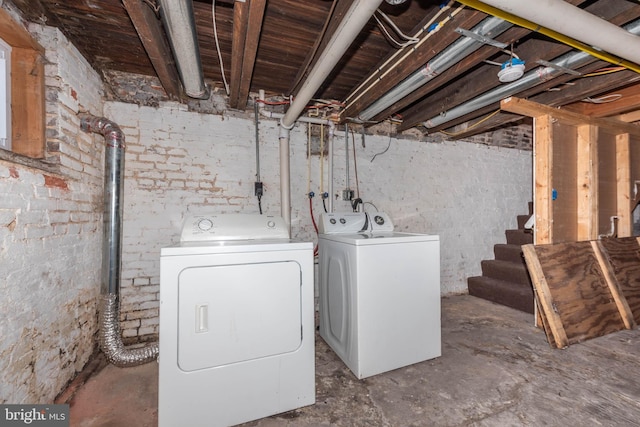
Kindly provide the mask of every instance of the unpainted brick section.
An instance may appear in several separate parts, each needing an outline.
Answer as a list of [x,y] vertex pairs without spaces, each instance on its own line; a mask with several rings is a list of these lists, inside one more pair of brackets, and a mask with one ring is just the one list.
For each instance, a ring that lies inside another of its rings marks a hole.
[[81,109],[99,114],[102,110],[102,84],[97,74],[58,30],[33,24],[28,29],[45,48],[47,136],[45,162],[57,165],[58,173],[54,174],[7,162],[0,162],[0,189],[3,201],[0,211],[0,243],[2,258],[0,265],[0,384],[0,403],[51,403],[65,386],[84,366],[95,349],[97,325],[97,297],[99,293],[101,258],[101,239],[102,149],[93,137],[81,131],[76,113]]

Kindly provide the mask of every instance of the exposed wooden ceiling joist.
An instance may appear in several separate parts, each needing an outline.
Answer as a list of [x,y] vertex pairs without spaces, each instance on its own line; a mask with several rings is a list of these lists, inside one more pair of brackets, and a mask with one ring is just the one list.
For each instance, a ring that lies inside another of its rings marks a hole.
[[[353,0],[301,2],[297,0],[248,0],[244,2],[228,0],[193,0],[196,28],[204,75],[209,85],[220,88],[222,83],[221,63],[229,66],[225,74],[231,82],[229,104],[231,108],[244,109],[250,93],[264,90],[270,96],[294,96],[307,73],[313,66]],[[456,28],[470,29],[484,18],[485,14],[466,7],[455,13],[460,4],[438,0],[412,0],[396,7],[383,2],[379,5],[403,34],[422,36],[431,23],[449,21],[419,45],[399,50],[384,34],[380,26],[372,18],[313,97],[347,103],[340,118],[355,117],[404,79],[422,67],[459,37]],[[133,18],[156,0],[5,0],[3,6],[15,3],[27,20],[58,27],[98,72],[119,71],[158,77],[170,98],[175,96],[178,79],[170,76],[172,66],[150,16]],[[499,68],[495,66],[511,58],[494,47],[484,46],[427,82],[408,96],[373,117],[376,121],[399,115],[403,120],[397,130],[402,131],[444,114],[479,95],[502,86],[496,76]],[[586,97],[618,92],[640,77],[637,73],[625,71],[611,75],[583,78],[562,74],[515,95],[553,106],[565,106]],[[512,45],[515,53],[526,61],[527,70],[535,69],[537,59],[553,60],[571,49],[557,41],[519,27],[514,27],[493,38]],[[517,115],[500,112],[486,119],[486,115],[499,109],[497,102],[427,130],[431,133],[441,130],[463,135],[487,131],[518,120]],[[619,26],[640,18],[640,4],[627,0],[565,0]],[[633,93],[628,89],[621,100],[608,106],[578,106],[600,114],[640,110],[640,93]],[[222,61],[218,59],[212,19],[212,9],[215,4],[217,35]],[[603,66],[601,61],[596,60],[579,70],[586,74]],[[405,58],[394,66],[398,57]],[[628,49],[640,49],[640,44]],[[110,80],[106,84],[118,84]]]
[[156,72],[157,76],[167,95],[171,99],[177,100],[181,98],[182,92],[178,72],[174,60],[159,19],[149,5],[138,0],[122,0],[123,4],[126,9],[139,37]]

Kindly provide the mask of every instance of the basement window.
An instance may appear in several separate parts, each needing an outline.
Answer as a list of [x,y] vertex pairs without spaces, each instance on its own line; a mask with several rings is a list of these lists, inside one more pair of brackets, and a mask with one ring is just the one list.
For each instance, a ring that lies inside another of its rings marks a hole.
[[11,67],[11,47],[2,39],[0,39],[0,148],[7,150],[11,149]]
[[24,28],[14,20],[7,11],[0,7],[0,72],[0,158],[9,159],[19,161],[19,155],[35,159],[40,159],[44,157],[45,149],[45,107],[44,48],[38,44]]

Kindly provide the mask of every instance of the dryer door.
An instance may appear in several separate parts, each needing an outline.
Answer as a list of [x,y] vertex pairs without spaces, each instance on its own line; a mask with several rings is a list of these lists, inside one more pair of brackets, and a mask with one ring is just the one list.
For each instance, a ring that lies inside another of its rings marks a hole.
[[192,371],[243,362],[295,351],[301,344],[301,266],[294,261],[207,266],[186,268],[180,273],[178,283],[178,367],[184,371]]

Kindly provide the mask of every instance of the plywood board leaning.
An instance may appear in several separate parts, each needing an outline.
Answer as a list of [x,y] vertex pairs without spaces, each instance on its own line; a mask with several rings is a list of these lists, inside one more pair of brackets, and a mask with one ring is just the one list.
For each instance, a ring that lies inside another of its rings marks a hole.
[[640,245],[636,237],[627,237],[625,238],[606,238],[599,241],[598,244],[610,264],[616,280],[632,314],[636,325],[640,323]]
[[526,244],[523,248],[525,258],[537,296],[557,347],[561,348],[573,344],[621,330],[626,327],[607,282],[606,276],[593,250],[590,241],[535,246]]

